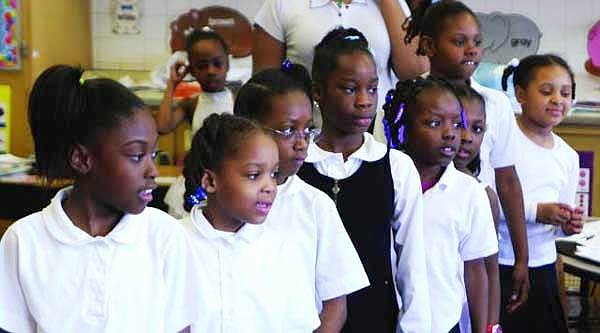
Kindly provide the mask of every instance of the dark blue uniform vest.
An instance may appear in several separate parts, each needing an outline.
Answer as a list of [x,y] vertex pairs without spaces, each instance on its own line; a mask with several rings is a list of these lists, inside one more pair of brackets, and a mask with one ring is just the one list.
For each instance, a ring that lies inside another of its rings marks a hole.
[[370,281],[370,286],[349,295],[347,299],[348,317],[343,332],[375,332],[379,333],[395,332],[398,313],[390,260],[391,231],[391,222],[394,210],[394,189],[388,151],[382,159],[372,162],[363,161],[359,169],[350,177],[337,181],[318,172],[312,163],[304,163],[298,174],[302,179],[330,196],[335,202],[344,225],[358,253]]

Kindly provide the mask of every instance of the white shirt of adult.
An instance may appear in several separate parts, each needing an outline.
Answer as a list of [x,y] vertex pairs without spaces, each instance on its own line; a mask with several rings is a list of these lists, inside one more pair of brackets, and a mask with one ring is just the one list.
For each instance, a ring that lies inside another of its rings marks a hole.
[[495,174],[494,169],[515,165],[515,155],[519,149],[515,138],[518,130],[516,120],[509,99],[503,92],[482,86],[471,78],[470,83],[472,88],[482,95],[485,102],[486,124],[486,130],[480,150],[481,167],[481,171],[478,177],[484,182],[489,184],[495,191],[496,187]]
[[62,201],[72,188],[67,188],[58,192],[47,207],[14,223],[6,232],[0,243],[0,327],[11,332],[178,332],[197,320],[206,307],[200,282],[203,278],[193,260],[189,257],[190,249],[183,230],[178,222],[162,211],[148,207],[138,215],[126,214],[110,233],[103,237],[92,237],[74,225],[62,208]]
[[[529,258],[528,267],[537,267],[554,263],[557,257],[555,243],[555,238],[564,234],[559,227],[537,222],[537,204],[542,203],[557,202],[575,206],[579,166],[579,158],[577,153],[560,137],[552,133],[554,148],[541,147],[529,139],[520,128],[517,127],[516,140],[520,148],[516,156],[516,169],[522,185],[526,227],[528,242]],[[501,211],[499,230],[501,238],[498,262],[503,265],[514,265],[514,256],[506,222],[503,212]]]
[[490,204],[486,192],[476,179],[459,171],[450,163],[446,168],[436,185],[424,193],[423,197],[424,213],[424,228],[429,240],[426,247],[427,261],[427,268],[432,308],[432,332],[449,332],[460,320],[465,292],[465,287],[463,281],[463,262],[486,257],[498,252],[498,246]]
[[296,244],[287,239],[264,223],[256,225],[246,223],[235,233],[216,230],[205,217],[200,206],[196,205],[183,221],[184,227],[191,241],[195,258],[205,269],[201,283],[206,283],[201,289],[207,294],[203,295],[211,302],[211,308],[199,314],[201,319],[192,326],[192,332],[231,333],[244,332],[248,333],[271,332],[276,333],[299,332],[311,332],[320,325],[314,293],[309,293],[303,288],[307,275],[302,273],[305,267],[298,266]]
[[[387,92],[393,88],[397,79],[388,65],[391,53],[391,46],[388,32],[383,17],[375,0],[354,0],[348,5],[342,5],[340,9],[332,0],[266,0],[255,18],[255,23],[261,27],[269,35],[285,45],[286,56],[291,62],[301,64],[311,71],[314,53],[314,48],[328,32],[340,26],[347,28],[355,28],[365,35],[368,41],[376,63],[379,81],[378,92],[377,119],[381,119],[383,113],[382,108]],[[375,125],[375,137],[379,140],[383,137],[383,127],[378,120]],[[406,16],[410,16],[410,9],[404,0],[398,0]]]
[[[412,160],[405,154],[396,150],[391,150],[389,154],[393,184],[395,192],[394,205],[395,207],[391,223],[392,241],[392,269],[397,290],[397,298],[400,311],[398,329],[404,332],[430,332],[430,316],[429,291],[425,261],[425,250],[423,234],[423,211],[420,178]],[[336,179],[345,179],[357,172],[363,161],[370,162],[379,160],[385,156],[387,149],[385,145],[375,140],[371,134],[363,133],[364,141],[360,148],[349,156],[345,162],[342,154],[325,151],[312,142],[309,146],[306,162],[313,163],[318,172],[326,176]],[[369,192],[363,194],[368,196]]]
[[301,267],[301,276],[295,277],[294,288],[303,289],[306,295],[313,295],[317,303],[317,310],[321,310],[321,301],[327,300],[350,294],[369,285],[369,281],[358,255],[346,231],[333,201],[323,192],[305,182],[294,174],[278,187],[277,195],[265,223],[279,232],[280,237],[292,244],[296,252],[296,265]]

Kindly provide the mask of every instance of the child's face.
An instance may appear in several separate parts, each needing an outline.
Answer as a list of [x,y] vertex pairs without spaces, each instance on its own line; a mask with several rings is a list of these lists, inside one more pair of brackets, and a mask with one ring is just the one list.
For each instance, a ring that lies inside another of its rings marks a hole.
[[[205,186],[209,195],[208,205],[215,207],[213,211],[218,215],[212,217],[219,220],[218,224],[228,226],[235,231],[244,223],[259,224],[264,221],[270,209],[275,197],[277,189],[276,179],[278,167],[278,150],[277,146],[271,137],[261,132],[257,132],[245,138],[235,154],[226,158],[218,170],[214,171],[213,187]],[[214,201],[210,200],[213,195]]]
[[535,70],[534,77],[525,89],[521,87],[517,86],[516,91],[517,98],[523,109],[523,115],[537,126],[545,128],[551,128],[557,125],[562,121],[572,105],[572,82],[567,70],[560,66],[556,65],[552,65],[539,68]]
[[209,92],[217,92],[223,90],[226,82],[226,77],[229,67],[229,61],[228,57],[220,43],[215,40],[210,39],[206,40],[201,40],[195,43],[192,48],[189,57],[191,75],[199,82],[203,90]]
[[406,147],[410,154],[415,160],[415,164],[427,167],[438,166],[446,166],[453,160],[460,145],[460,128],[461,124],[460,109],[458,101],[455,96],[448,92],[437,88],[424,91],[418,96],[415,110],[408,110],[414,113],[408,118],[409,124],[407,124],[406,133]]
[[482,54],[482,38],[479,25],[473,16],[465,12],[452,17],[446,18],[443,22],[437,37],[432,40],[428,37],[423,41],[425,50],[427,55],[430,59],[432,73],[451,80],[465,80],[469,79],[481,60]]
[[486,127],[485,120],[485,113],[481,102],[476,98],[462,98],[461,102],[467,118],[467,128],[461,128],[461,140],[460,147],[454,159],[454,162],[457,168],[461,170],[466,170],[469,163],[473,161],[479,152],[483,139]]
[[108,210],[136,214],[141,212],[152,199],[152,190],[156,188],[155,177],[159,175],[154,160],[158,137],[154,119],[147,110],[137,109],[131,117],[122,120],[118,126],[103,133],[97,143],[90,145],[91,170],[86,176],[91,181],[93,194],[98,202]]
[[273,136],[277,144],[279,151],[279,177],[280,182],[297,173],[307,156],[308,138],[305,136],[300,137],[299,134],[312,126],[312,107],[309,99],[304,92],[298,91],[294,91],[281,95],[276,95],[271,100],[270,107],[270,111],[262,121],[263,126],[283,132],[290,131],[295,131],[295,135],[288,138],[280,134],[273,132]]
[[329,76],[325,87],[316,91],[315,98],[319,104],[323,114],[324,127],[328,127],[344,134],[353,134],[364,133],[369,127],[376,113],[378,78],[375,65],[371,57],[364,53],[358,51],[353,53],[340,55],[337,59],[337,68]]

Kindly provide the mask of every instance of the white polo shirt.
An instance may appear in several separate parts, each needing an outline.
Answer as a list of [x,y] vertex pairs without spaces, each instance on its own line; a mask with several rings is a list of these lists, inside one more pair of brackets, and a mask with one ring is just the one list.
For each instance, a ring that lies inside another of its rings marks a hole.
[[305,285],[295,284],[294,288],[305,288],[306,292],[316,295],[317,305],[320,310],[321,300],[327,300],[352,293],[369,285],[368,279],[358,255],[344,227],[334,203],[326,194],[294,175],[288,178],[284,184],[278,186],[278,193],[265,223],[277,230],[284,239],[292,244],[297,252],[297,266],[302,267],[301,271]]
[[470,79],[471,87],[484,97],[486,117],[486,130],[480,150],[481,166],[481,171],[478,177],[483,181],[489,184],[495,190],[496,186],[494,169],[510,166],[515,164],[515,155],[519,149],[515,137],[518,130],[515,117],[509,99],[504,93],[497,90],[485,87],[481,85],[472,78]]
[[216,230],[204,216],[198,204],[183,221],[184,227],[191,241],[196,259],[205,269],[201,283],[205,296],[211,303],[210,310],[199,313],[201,319],[192,326],[192,332],[231,333],[243,332],[248,333],[258,332],[282,333],[295,332],[300,333],[311,332],[320,325],[315,303],[315,295],[306,291],[302,286],[306,285],[307,274],[302,273],[305,268],[299,265],[294,243],[283,237],[265,223],[257,225],[244,224],[237,233],[229,233]]
[[[577,153],[561,138],[553,133],[554,148],[545,148],[538,145],[525,136],[521,129],[517,128],[516,139],[520,148],[516,158],[516,169],[522,186],[529,254],[529,267],[537,267],[555,262],[557,257],[555,242],[555,238],[563,234],[560,227],[537,222],[537,204],[547,202],[558,202],[574,206],[576,205],[576,196],[579,167],[579,158]],[[514,265],[514,254],[505,217],[501,210],[499,231],[501,238],[498,262],[504,265]]]
[[427,268],[431,300],[432,308],[432,332],[447,332],[459,322],[465,293],[462,274],[465,270],[461,266],[462,262],[486,257],[498,252],[498,246],[492,214],[487,194],[476,179],[455,169],[454,165],[450,163],[435,186],[425,192],[423,196],[425,233],[427,240],[426,252],[427,256]]
[[7,231],[0,244],[0,328],[14,332],[178,332],[199,318],[205,304],[198,281],[202,280],[196,265],[189,257],[189,245],[179,223],[162,211],[149,207],[136,215],[125,215],[110,233],[104,237],[92,237],[74,225],[63,210],[62,205],[63,198],[71,191],[67,188],[60,191],[52,200],[49,206],[14,223]]
[[[311,72],[315,47],[328,32],[339,26],[347,28],[355,28],[365,35],[368,41],[376,63],[379,80],[377,114],[374,132],[377,140],[385,140],[381,118],[383,114],[382,108],[387,92],[394,87],[397,80],[394,74],[388,67],[388,63],[391,53],[390,38],[382,15],[375,0],[354,0],[348,5],[343,5],[340,9],[332,0],[266,0],[255,18],[255,22],[272,37],[286,45],[286,58],[295,63],[303,64]],[[404,0],[398,0],[406,16],[410,16],[410,9]]]
[[[420,178],[412,160],[405,154],[396,150],[391,150],[389,156],[393,183],[395,192],[394,203],[395,208],[392,220],[393,243],[392,250],[392,269],[395,276],[400,313],[399,328],[403,332],[430,332],[430,318],[429,289],[427,281],[427,273],[425,265],[425,247],[423,239],[423,211]],[[307,162],[313,163],[318,172],[326,176],[336,179],[345,179],[357,172],[363,161],[372,162],[382,159],[387,151],[387,146],[377,141],[368,133],[363,133],[364,140],[362,146],[348,157],[345,162],[342,153],[334,153],[323,150],[313,143],[309,144]],[[371,192],[379,189],[365,189],[365,196]],[[363,206],[356,209],[368,209]]]

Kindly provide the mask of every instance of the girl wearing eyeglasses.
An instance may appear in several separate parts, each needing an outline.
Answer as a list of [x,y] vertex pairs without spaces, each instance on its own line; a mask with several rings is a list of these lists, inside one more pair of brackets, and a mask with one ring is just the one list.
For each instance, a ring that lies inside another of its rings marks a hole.
[[339,332],[346,320],[346,295],[368,286],[369,282],[356,252],[346,232],[333,202],[325,194],[301,180],[296,174],[306,158],[308,145],[314,136],[312,112],[311,81],[305,68],[285,61],[280,69],[270,69],[257,73],[240,89],[234,105],[234,114],[253,119],[262,125],[274,138],[279,150],[278,194],[265,223],[266,227],[276,230],[293,250],[287,261],[296,263],[294,278],[289,283],[291,292],[298,301],[294,302],[296,310],[290,309],[287,314],[293,322],[297,317],[316,318],[314,329],[320,332]]

